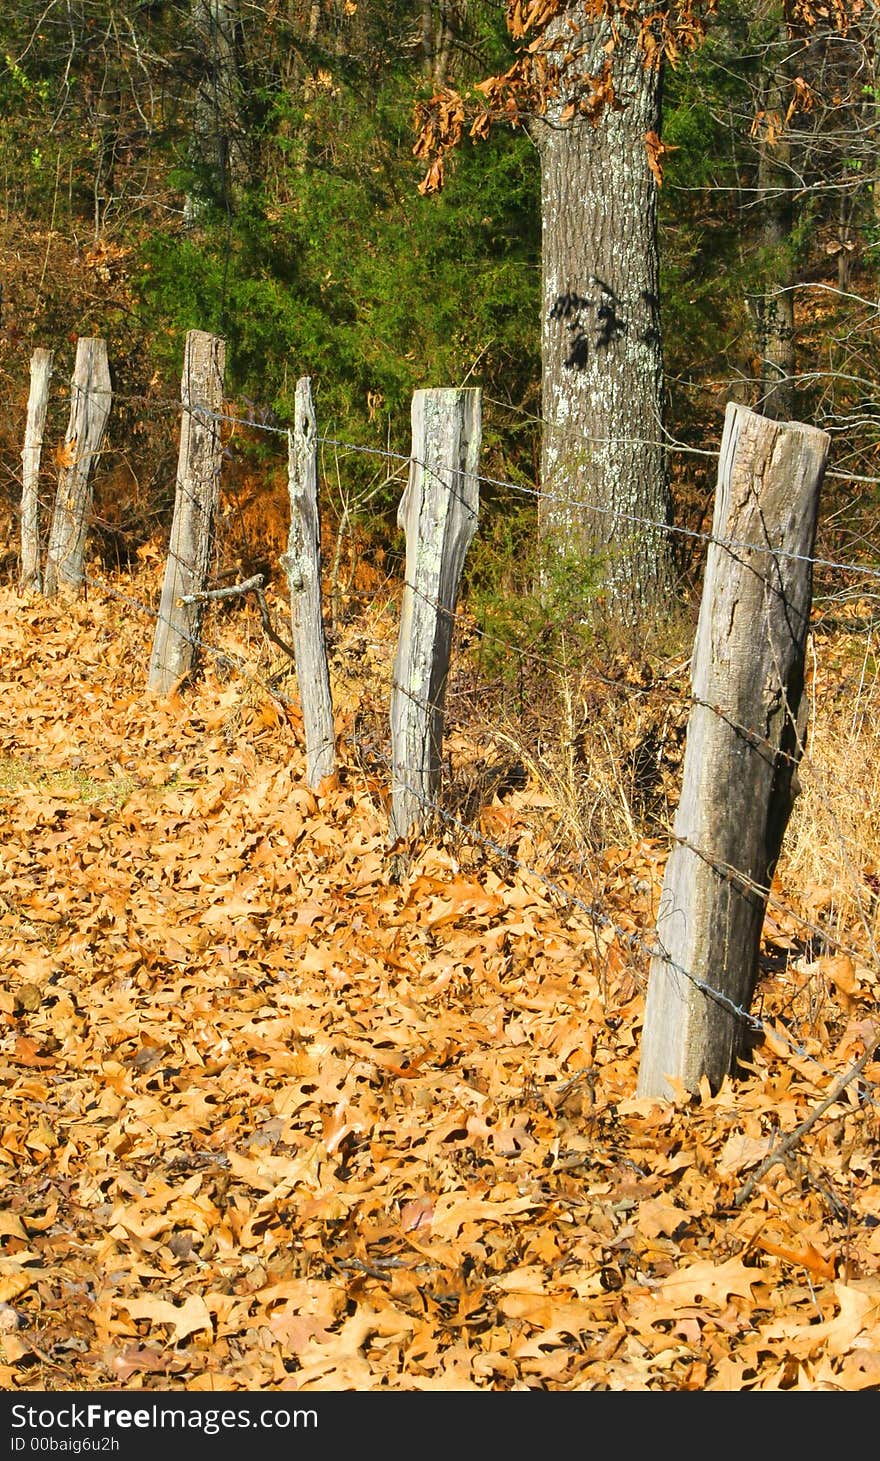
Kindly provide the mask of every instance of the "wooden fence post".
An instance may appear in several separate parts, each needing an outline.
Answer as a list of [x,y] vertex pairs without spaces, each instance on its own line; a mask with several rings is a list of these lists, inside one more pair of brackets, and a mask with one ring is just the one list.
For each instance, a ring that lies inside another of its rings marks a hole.
[[214,537],[214,521],[219,492],[222,448],[220,413],[223,405],[223,380],[225,365],[225,340],[195,329],[187,334],[181,388],[182,414],[175,500],[168,556],[150,662],[148,688],[167,695],[180,680],[190,673],[196,661],[205,601],[201,596],[206,588]]
[[294,430],[289,435],[289,489],[291,516],[287,552],[279,559],[286,575],[290,594],[292,635],[297,676],[304,723],[308,786],[315,791],[324,779],[333,775],[335,768],[335,738],[321,599],[320,527],[317,500],[317,427],[309,377],[303,377],[296,385]]
[[399,505],[398,524],[406,534],[405,579],[391,701],[392,781],[391,841],[408,836],[425,821],[439,787],[444,721],[443,713],[454,620],[460,578],[467,550],[476,530],[479,501],[478,472],[481,438],[481,392],[471,389],[417,390],[412,401],[412,453],[408,483]]
[[22,486],[20,512],[21,569],[19,583],[19,593],[40,592],[42,584],[40,562],[39,518],[39,473],[54,354],[49,349],[35,349],[30,364],[30,384],[22,462]]
[[62,586],[68,590],[78,590],[83,581],[85,549],[92,498],[92,469],[101,445],[110,411],[112,395],[105,339],[87,337],[78,339],[72,386],[70,418],[61,455],[61,465],[47,552],[44,587],[47,596],[54,596]]
[[715,1091],[742,1052],[748,1011],[757,978],[761,931],[772,877],[798,786],[796,772],[805,734],[804,657],[811,605],[813,548],[820,490],[831,438],[813,427],[767,419],[732,403],[727,408],[719,465],[715,509],[692,665],[692,696],[681,795],[659,908],[655,951],[650,970],[638,1085],[639,1096],[670,1098],[676,1082],[695,1094],[704,1076]]

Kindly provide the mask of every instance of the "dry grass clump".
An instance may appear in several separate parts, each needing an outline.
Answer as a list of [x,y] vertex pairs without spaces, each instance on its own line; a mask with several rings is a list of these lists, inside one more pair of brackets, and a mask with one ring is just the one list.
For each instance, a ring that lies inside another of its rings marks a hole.
[[850,605],[845,616],[819,622],[811,639],[808,690],[810,709],[808,741],[800,772],[801,793],[795,804],[778,873],[787,897],[800,906],[806,919],[829,934],[830,940],[866,950],[876,967],[880,931],[880,664],[877,627],[872,622],[870,600]]

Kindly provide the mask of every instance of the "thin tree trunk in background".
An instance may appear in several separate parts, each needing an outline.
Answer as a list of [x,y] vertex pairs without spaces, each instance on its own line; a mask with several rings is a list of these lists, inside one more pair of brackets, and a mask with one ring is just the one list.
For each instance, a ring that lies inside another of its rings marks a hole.
[[446,688],[459,583],[465,557],[476,528],[479,502],[478,473],[481,438],[481,392],[475,389],[417,390],[412,401],[412,452],[409,480],[399,506],[398,523],[406,535],[406,563],[397,652],[394,663],[391,709],[393,782],[390,833],[392,840],[408,836],[428,820],[439,788]]
[[420,50],[423,71],[429,77],[433,76],[434,42],[434,0],[422,0],[422,11],[420,37]]
[[755,301],[759,363],[759,384],[755,409],[773,420],[792,420],[796,414],[794,283],[791,146],[784,121],[786,106],[784,62],[768,83],[761,103],[765,115],[764,134],[758,142],[758,208],[761,221],[760,244],[765,260],[765,288]]
[[713,526],[693,658],[692,695],[681,795],[663,887],[649,980],[638,1085],[639,1096],[669,1098],[678,1083],[696,1093],[704,1077],[715,1091],[744,1051],[748,1012],[757,979],[761,932],[771,881],[798,786],[796,772],[806,733],[804,662],[812,596],[812,555],[820,491],[831,437],[811,426],[773,421],[730,403],[721,448]]
[[62,588],[71,591],[78,590],[83,582],[85,549],[92,501],[92,470],[103,439],[112,401],[111,384],[105,339],[86,337],[78,340],[72,386],[70,418],[61,455],[61,467],[48,545],[44,585],[45,594],[52,597]]
[[148,678],[148,688],[166,695],[194,668],[205,601],[183,602],[184,597],[205,593],[214,538],[214,521],[219,492],[222,453],[221,424],[216,415],[222,410],[226,341],[204,332],[192,330],[187,336],[181,389],[182,413],[175,503],[168,556],[152,650]]
[[[200,57],[201,74],[194,99],[190,153],[190,159],[202,175],[204,186],[228,210],[233,209],[240,193],[250,181],[248,128],[244,114],[245,92],[239,8],[239,0],[191,0],[191,24],[195,46]],[[185,219],[191,225],[198,221],[202,200],[199,192],[186,198]]]
[[335,742],[333,713],[322,611],[320,529],[317,499],[317,426],[309,378],[301,378],[296,385],[294,430],[289,441],[289,487],[291,518],[287,551],[281,560],[290,592],[292,633],[298,684],[304,724],[308,786],[314,790],[335,771]]
[[[550,575],[555,559],[584,566],[586,579],[598,579],[610,609],[622,621],[636,625],[662,604],[669,587],[668,523],[670,507],[663,436],[663,370],[660,323],[656,182],[649,164],[646,135],[660,133],[661,77],[647,68],[633,40],[623,33],[610,60],[619,109],[605,107],[596,126],[587,115],[562,120],[568,95],[564,73],[562,94],[531,127],[541,161],[543,246],[542,361],[543,399],[542,498],[539,504],[540,535]],[[601,76],[612,31],[607,24],[581,25],[570,86],[576,97],[578,75]],[[566,35],[564,16],[549,34]]]
[[21,520],[21,569],[19,583],[19,593],[39,592],[41,588],[39,518],[39,473],[54,354],[50,349],[36,349],[32,355],[30,367],[30,385],[22,463]]
[[441,0],[433,47],[433,85],[439,90],[447,81],[453,34],[453,25],[456,19],[454,5],[447,0]]

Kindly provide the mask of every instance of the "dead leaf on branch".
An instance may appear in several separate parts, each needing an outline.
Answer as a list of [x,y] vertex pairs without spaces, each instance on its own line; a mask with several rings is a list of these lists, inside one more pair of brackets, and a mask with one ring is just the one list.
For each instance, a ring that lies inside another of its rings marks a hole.
[[663,143],[657,133],[649,130],[645,135],[645,142],[649,167],[659,187],[663,185],[663,172],[662,159],[668,154],[679,149],[674,146]]

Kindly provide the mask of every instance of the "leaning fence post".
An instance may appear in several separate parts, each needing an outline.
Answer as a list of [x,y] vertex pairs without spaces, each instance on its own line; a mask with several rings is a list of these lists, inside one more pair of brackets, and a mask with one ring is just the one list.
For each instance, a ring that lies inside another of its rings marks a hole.
[[335,747],[333,715],[321,601],[320,528],[317,501],[317,427],[309,377],[296,382],[294,430],[289,434],[288,477],[291,517],[287,551],[279,560],[287,578],[290,596],[292,636],[305,735],[308,786],[315,791],[324,779],[333,775],[335,768]]
[[182,412],[175,500],[168,556],[150,662],[147,687],[165,695],[192,670],[195,662],[205,602],[203,595],[206,587],[214,538],[214,519],[218,498],[222,456],[221,419],[226,341],[205,332],[194,330],[187,334],[181,388]]
[[444,720],[443,713],[454,620],[460,578],[467,550],[476,530],[479,501],[478,472],[481,437],[481,392],[472,388],[416,391],[412,403],[412,453],[408,483],[398,509],[398,523],[406,535],[405,579],[391,701],[392,783],[391,840],[407,836],[425,821],[439,787]]
[[670,1098],[676,1082],[695,1094],[704,1077],[715,1091],[744,1049],[748,1011],[757,978],[761,930],[773,872],[798,786],[796,773],[805,735],[804,657],[811,605],[813,548],[820,490],[830,443],[828,434],[806,425],[765,419],[742,406],[729,404],[721,448],[713,525],[692,664],[692,696],[681,795],[659,908],[655,950],[650,969],[638,1084],[639,1096]]
[[83,581],[85,548],[92,497],[92,469],[104,435],[111,405],[111,384],[105,340],[100,338],[79,338],[77,348],[72,385],[70,418],[61,455],[61,466],[47,551],[44,588],[46,596],[52,596],[63,586],[69,590],[78,589]]
[[21,569],[19,583],[19,592],[41,591],[39,524],[39,473],[54,353],[47,349],[35,349],[30,364],[30,384],[24,444],[22,452],[22,486],[20,512]]

